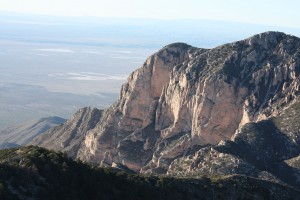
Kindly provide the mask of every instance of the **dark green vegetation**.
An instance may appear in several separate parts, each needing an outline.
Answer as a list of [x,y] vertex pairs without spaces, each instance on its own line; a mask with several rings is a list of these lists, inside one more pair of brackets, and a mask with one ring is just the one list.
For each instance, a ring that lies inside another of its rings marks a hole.
[[299,191],[290,187],[269,182],[242,176],[236,176],[220,177],[212,179],[203,178],[201,179],[178,179],[167,177],[144,176],[126,173],[108,168],[99,168],[90,166],[78,161],[74,161],[68,158],[62,153],[57,153],[33,146],[17,148],[0,151],[0,199],[70,199],[74,200],[79,199],[128,199],[132,200],[137,199],[235,199],[297,199],[299,196]]

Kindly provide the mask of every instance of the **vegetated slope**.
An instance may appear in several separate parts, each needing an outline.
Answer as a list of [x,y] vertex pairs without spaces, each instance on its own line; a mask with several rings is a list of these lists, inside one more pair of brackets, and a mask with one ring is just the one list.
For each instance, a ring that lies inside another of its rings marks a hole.
[[65,122],[65,119],[58,117],[54,116],[56,117],[50,117],[42,118],[38,120],[33,120],[20,124],[10,127],[0,131],[0,148],[9,148],[18,146],[22,146],[28,144],[35,137],[46,131],[52,127],[60,125]]
[[[71,138],[75,135],[84,135],[80,141],[79,149],[68,151],[68,144],[65,148],[68,154],[73,156],[76,151],[76,157],[88,162],[98,163],[104,166],[114,162],[122,164],[137,172],[201,177],[208,176],[239,174],[269,180],[280,183],[284,182],[299,187],[296,175],[298,169],[291,167],[287,161],[300,154],[300,146],[297,112],[294,108],[299,101],[300,83],[300,39],[296,37],[277,32],[266,32],[243,40],[210,49],[197,48],[181,43],[172,44],[165,47],[147,59],[143,66],[132,73],[121,89],[119,100],[101,114],[99,121],[94,124],[91,129],[76,129],[71,136],[67,131],[61,137]],[[44,147],[61,150],[55,146],[47,146],[47,141],[38,136],[33,143]],[[49,137],[60,132],[53,129],[46,133]],[[288,114],[294,113],[294,120],[288,120]],[[89,121],[84,121],[75,127],[79,127]],[[54,144],[59,144],[60,140],[52,140]],[[76,124],[76,120],[71,119],[69,123]],[[66,129],[65,125],[60,129]]]
[[129,174],[116,170],[109,168],[102,168],[92,167],[79,161],[74,161],[63,154],[32,146],[31,146],[0,151],[0,198],[3,199],[77,199],[131,199],[129,200],[139,199],[233,199],[298,199],[299,191],[288,186],[261,180],[240,176],[217,177],[213,179],[204,178],[200,179],[179,179],[168,177],[162,177]]

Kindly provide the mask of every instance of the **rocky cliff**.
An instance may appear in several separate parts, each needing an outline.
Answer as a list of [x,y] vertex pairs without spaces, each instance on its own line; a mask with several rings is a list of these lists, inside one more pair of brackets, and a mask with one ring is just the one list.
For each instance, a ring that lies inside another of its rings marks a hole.
[[[218,174],[226,174],[239,173],[271,180],[282,181],[275,171],[270,171],[269,166],[260,163],[259,160],[264,160],[264,156],[273,162],[277,164],[300,154],[299,129],[297,125],[293,125],[293,132],[288,125],[282,127],[277,124],[284,124],[284,111],[297,103],[300,87],[299,73],[300,69],[300,39],[296,37],[277,32],[266,32],[241,41],[223,45],[212,49],[200,49],[181,43],[172,44],[165,47],[147,59],[143,66],[132,73],[122,87],[118,101],[96,117],[90,116],[95,120],[90,127],[82,127],[82,123],[90,123],[84,120],[80,123],[73,119],[59,128],[53,129],[36,140],[34,144],[58,150],[65,150],[71,154],[85,161],[109,166],[113,162],[123,164],[133,170],[144,173],[165,173],[177,175],[181,174],[187,176],[192,174],[207,175],[214,171]],[[69,150],[68,142],[61,146],[60,140],[51,135],[63,136],[70,135],[68,123],[74,124],[73,135],[80,135],[81,139],[77,141],[76,149]],[[53,137],[53,142],[49,143],[46,137]],[[239,154],[239,148],[244,149],[245,154]],[[251,147],[257,147],[255,152]],[[277,143],[272,141],[281,140]]]

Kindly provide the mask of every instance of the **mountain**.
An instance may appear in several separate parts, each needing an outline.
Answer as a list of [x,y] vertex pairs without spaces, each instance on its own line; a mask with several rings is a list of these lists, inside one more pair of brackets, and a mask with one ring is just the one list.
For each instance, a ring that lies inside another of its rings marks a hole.
[[[155,174],[166,174],[187,177],[210,177],[239,174],[280,183],[284,182],[296,187],[300,187],[298,176],[300,174],[297,162],[300,151],[300,140],[298,111],[300,83],[299,77],[300,67],[300,38],[278,32],[265,32],[237,42],[222,45],[212,49],[196,48],[183,43],[176,43],[167,46],[148,58],[142,67],[133,72],[122,87],[118,101],[102,112],[100,118],[85,129],[80,129],[87,121],[78,123],[77,119],[71,119],[59,129],[51,129],[41,137],[37,137],[32,144],[56,150],[63,150],[55,145],[49,146],[45,138],[57,134],[63,134],[69,140],[78,135],[82,138],[77,141],[78,149],[69,149],[65,146],[66,151],[69,155],[91,163],[99,163],[103,166],[120,163],[137,172]],[[68,128],[70,124],[77,124],[72,133],[59,131]],[[50,142],[57,144],[61,143],[60,139],[55,139]]]
[[47,130],[52,127],[57,126],[65,122],[65,119],[58,117],[54,116],[56,117],[50,117],[42,118],[38,120],[33,120],[20,124],[10,127],[0,131],[0,149],[7,148],[9,148],[21,146],[28,144],[32,139],[38,135],[39,135]]
[[208,199],[221,199],[225,200],[234,199],[297,199],[299,196],[299,191],[288,186],[243,176],[232,176],[220,177],[212,179],[205,178],[197,179],[181,179],[162,176],[149,176],[143,175],[127,174],[122,171],[109,168],[102,168],[92,167],[79,161],[75,161],[67,157],[62,153],[58,153],[37,147],[29,146],[25,147],[5,150],[0,150],[0,199],[23,199],[90,199],[131,199],[141,199],[145,200],[150,199]]

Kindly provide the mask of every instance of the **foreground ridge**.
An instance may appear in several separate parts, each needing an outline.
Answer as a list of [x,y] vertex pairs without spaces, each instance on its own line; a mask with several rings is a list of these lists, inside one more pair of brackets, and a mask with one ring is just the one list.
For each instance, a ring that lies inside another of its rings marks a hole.
[[109,199],[204,199],[297,199],[299,191],[288,186],[241,176],[216,177],[213,179],[204,178],[200,179],[178,179],[169,177],[157,176],[144,176],[124,173],[123,171],[115,170],[111,168],[98,168],[92,167],[79,161],[73,161],[61,153],[57,153],[33,146],[18,148],[6,150],[0,150],[0,199],[12,199]]

